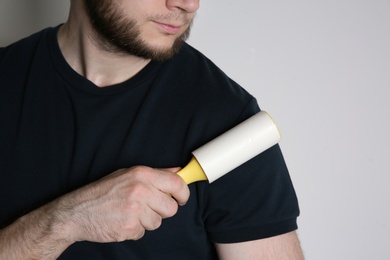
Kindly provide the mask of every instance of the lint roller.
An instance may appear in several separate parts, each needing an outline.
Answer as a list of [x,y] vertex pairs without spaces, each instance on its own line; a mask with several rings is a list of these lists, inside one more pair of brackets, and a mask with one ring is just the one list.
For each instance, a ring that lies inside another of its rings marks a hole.
[[281,140],[281,136],[277,126],[268,113],[264,111],[261,111],[209,142],[192,152],[193,156],[188,165],[177,173],[184,179],[184,181],[188,184],[198,181],[206,180],[210,183],[216,180],[237,167],[276,144]]

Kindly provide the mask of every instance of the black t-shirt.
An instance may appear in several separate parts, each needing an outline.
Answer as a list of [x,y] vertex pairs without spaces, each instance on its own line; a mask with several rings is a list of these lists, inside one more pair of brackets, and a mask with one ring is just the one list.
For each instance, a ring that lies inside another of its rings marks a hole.
[[[67,64],[60,51],[56,36],[57,28],[49,28],[5,48],[0,54],[0,204],[0,226],[6,226],[18,217],[66,193],[102,177],[118,169],[139,165],[154,167],[164,167],[185,166],[190,159],[192,151],[259,111],[256,100],[222,72],[209,60],[189,45],[184,45],[180,53],[170,60],[162,63],[151,62],[135,76],[122,83],[104,88],[99,88],[78,74]],[[213,183],[201,182],[190,184],[191,195],[187,204],[179,209],[176,216],[164,220],[159,230],[147,232],[141,240],[106,244],[79,242],[69,247],[59,259],[213,259],[217,257],[212,242],[227,243],[238,242],[274,236],[294,230],[299,210],[295,193],[280,148],[276,145]]]

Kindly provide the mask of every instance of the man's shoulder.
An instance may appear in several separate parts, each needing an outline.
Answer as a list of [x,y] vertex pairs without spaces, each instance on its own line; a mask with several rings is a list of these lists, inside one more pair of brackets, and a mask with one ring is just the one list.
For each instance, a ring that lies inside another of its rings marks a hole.
[[193,67],[194,65],[206,67],[211,67],[215,69],[219,70],[218,66],[204,54],[201,51],[187,43],[185,43],[178,54],[174,57],[174,61],[175,59],[183,62],[183,61],[187,64]]
[[188,87],[192,86],[196,91],[201,93],[203,92],[216,98],[221,100],[224,98],[243,99],[244,104],[253,98],[242,86],[231,78],[216,64],[200,51],[188,44],[185,44],[180,52],[172,59],[171,64],[168,65],[169,69],[168,73],[174,73],[178,82],[187,83]]
[[185,42],[180,52],[172,59],[167,63],[167,67],[174,70],[177,75],[185,75],[187,81],[196,82],[208,85],[210,84],[215,87],[227,85],[238,85],[216,64],[200,51]]
[[29,36],[0,49],[0,80],[4,84],[0,84],[2,92],[7,89],[7,91],[15,91],[24,85],[24,81],[29,77],[31,72],[42,73],[37,75],[45,76],[45,75],[39,66],[42,64],[46,65],[49,64],[48,59],[47,43],[45,34],[46,30],[44,30]]
[[[173,96],[175,97],[175,102],[184,107],[190,107],[202,119],[200,125],[210,125],[210,121],[214,126],[216,121],[221,123],[220,129],[225,130],[229,128],[258,111],[258,106],[255,98],[240,85],[232,79],[224,72],[212,61],[198,50],[185,43],[180,53],[166,64],[159,75],[164,83],[162,96],[166,100]],[[175,96],[170,94],[175,92]]]
[[47,36],[48,32],[49,32],[54,29],[52,28],[46,28],[42,30],[41,30],[12,43],[9,45],[4,47],[0,47],[0,55],[4,55],[7,53],[12,54],[13,57],[22,56],[28,55],[30,53],[35,52],[34,51],[43,38]]

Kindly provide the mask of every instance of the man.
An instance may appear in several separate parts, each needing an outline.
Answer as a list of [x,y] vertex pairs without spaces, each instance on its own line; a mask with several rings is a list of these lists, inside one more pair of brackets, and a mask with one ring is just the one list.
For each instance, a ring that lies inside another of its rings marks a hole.
[[279,148],[275,146],[213,183],[201,182],[186,185],[176,172],[189,161],[193,150],[259,111],[255,99],[226,76],[205,57],[185,43],[194,16],[199,6],[199,0],[72,0],[69,19],[61,26],[44,30],[1,50],[0,55],[1,126],[0,152],[1,182],[0,195],[2,210],[0,214],[0,259],[268,259],[303,259],[295,230],[299,209],[293,188]]

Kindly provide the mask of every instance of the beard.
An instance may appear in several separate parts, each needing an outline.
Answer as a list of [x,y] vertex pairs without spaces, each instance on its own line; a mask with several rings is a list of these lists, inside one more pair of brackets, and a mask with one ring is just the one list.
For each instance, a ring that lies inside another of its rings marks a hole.
[[174,41],[171,47],[167,48],[152,46],[142,39],[140,28],[137,24],[136,20],[125,17],[120,10],[115,4],[115,0],[84,0],[85,6],[93,27],[97,33],[96,39],[98,42],[101,48],[109,52],[120,54],[136,56],[141,58],[162,61],[168,60],[178,53],[184,43],[189,38],[192,22],[191,20],[189,25],[185,32],[178,36]]

